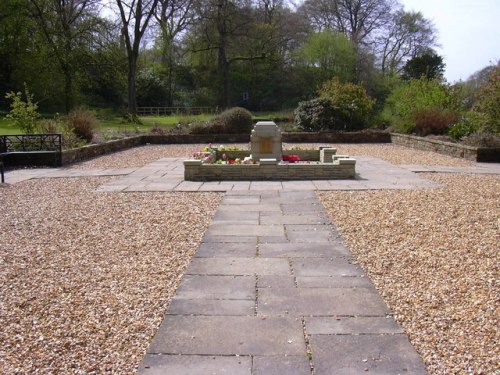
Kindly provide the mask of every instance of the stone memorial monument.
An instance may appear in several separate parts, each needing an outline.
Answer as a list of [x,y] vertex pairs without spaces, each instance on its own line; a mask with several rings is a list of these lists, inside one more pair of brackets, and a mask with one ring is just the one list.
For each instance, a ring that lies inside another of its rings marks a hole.
[[251,133],[251,156],[253,160],[260,161],[266,158],[265,162],[270,162],[274,159],[276,163],[280,162],[282,158],[282,151],[281,132],[278,126],[272,121],[258,121]]

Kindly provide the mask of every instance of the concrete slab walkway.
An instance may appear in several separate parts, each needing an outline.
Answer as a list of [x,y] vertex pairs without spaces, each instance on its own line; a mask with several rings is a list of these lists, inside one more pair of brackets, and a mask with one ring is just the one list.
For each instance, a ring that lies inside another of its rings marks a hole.
[[248,375],[303,374],[426,374],[425,367],[375,288],[352,258],[313,191],[282,191],[230,191],[225,196],[182,280],[163,321],[138,370],[138,374],[243,374]]

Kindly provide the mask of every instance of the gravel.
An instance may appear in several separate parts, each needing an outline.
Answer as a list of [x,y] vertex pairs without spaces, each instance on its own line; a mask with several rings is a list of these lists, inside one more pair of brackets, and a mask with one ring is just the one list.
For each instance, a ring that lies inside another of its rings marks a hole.
[[[332,144],[316,143],[312,144],[296,143],[287,143],[283,145],[286,148],[298,147],[302,149],[313,148],[320,146],[326,146],[337,147],[337,154],[346,154],[351,156],[362,155],[368,155],[380,158],[395,164],[410,164],[452,166],[469,166],[473,164],[472,162],[426,151],[414,150],[409,151],[409,149],[404,147],[390,144]],[[208,144],[182,144],[180,145],[146,145],[118,152],[73,165],[72,168],[81,169],[104,168],[117,168],[140,167],[152,162],[161,158],[182,157],[190,158],[194,152],[199,151]],[[235,146],[241,149],[249,149],[248,144],[239,143],[241,144],[227,144],[224,146]]]
[[[222,195],[210,193],[95,193],[95,189],[112,178],[43,179],[26,181],[0,190],[1,219],[0,232],[0,373],[134,373],[159,324],[180,279],[220,201]],[[441,189],[385,191],[327,192],[318,194],[344,238],[381,293],[433,374],[466,373],[496,373],[500,359],[498,322],[499,288],[498,222],[500,183],[499,176],[426,174],[423,176],[445,185]],[[139,167],[163,157],[188,157],[204,145],[151,145],[135,148],[76,164],[72,168],[114,168]],[[333,145],[342,154],[376,156],[396,164],[468,166],[474,163],[423,151],[411,150],[395,145],[343,145]],[[319,145],[287,144],[304,148]]]
[[161,321],[164,313],[182,275],[217,207],[221,196],[215,193],[95,193],[95,189],[110,178],[80,178],[76,179],[51,179],[27,181],[0,190],[0,204],[2,208],[0,224],[0,343],[0,374],[65,373],[86,374],[97,373],[134,373]]
[[500,196],[500,176],[425,174],[424,177],[445,185],[441,189],[417,190],[346,192],[323,192],[318,194],[329,214],[358,261],[368,274],[427,365],[428,371],[433,374],[456,374],[460,373],[489,374],[498,373],[500,356],[499,304],[500,298],[499,272],[500,258],[498,247],[499,234],[498,219]]

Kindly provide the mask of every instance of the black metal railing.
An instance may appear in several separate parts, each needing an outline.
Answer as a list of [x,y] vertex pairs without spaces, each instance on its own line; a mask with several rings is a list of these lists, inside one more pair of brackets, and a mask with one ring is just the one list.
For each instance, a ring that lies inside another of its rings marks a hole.
[[62,138],[61,134],[24,134],[22,135],[0,135],[0,153],[21,152],[51,151],[60,153],[62,150]]

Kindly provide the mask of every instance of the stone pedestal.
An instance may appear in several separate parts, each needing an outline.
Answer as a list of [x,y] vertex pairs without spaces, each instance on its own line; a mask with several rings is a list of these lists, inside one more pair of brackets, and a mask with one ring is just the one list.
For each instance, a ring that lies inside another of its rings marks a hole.
[[278,126],[272,121],[259,121],[254,127],[251,134],[251,155],[253,160],[259,161],[262,159],[275,159],[278,163],[282,158],[282,153],[281,132]]
[[334,157],[336,153],[336,149],[334,148],[321,148],[320,151],[320,162],[323,163],[333,163]]

